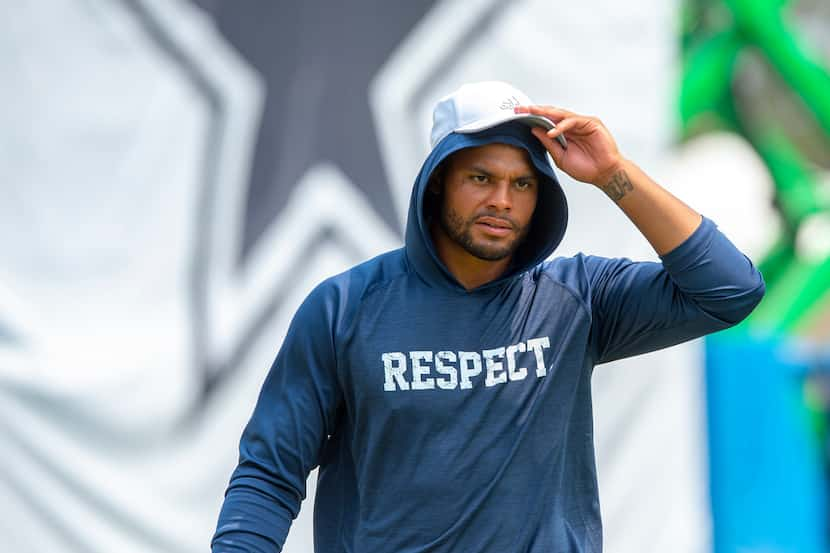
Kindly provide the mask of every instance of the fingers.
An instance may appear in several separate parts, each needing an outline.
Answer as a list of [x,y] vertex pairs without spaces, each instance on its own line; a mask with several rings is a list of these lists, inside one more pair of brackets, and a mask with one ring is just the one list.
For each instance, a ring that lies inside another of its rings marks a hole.
[[539,115],[551,119],[554,123],[558,123],[559,121],[568,117],[576,116],[576,114],[570,111],[552,106],[530,105],[526,106],[519,106],[513,109],[515,113],[527,113],[535,115]]
[[548,135],[554,138],[568,131],[578,131],[583,130],[590,131],[594,123],[601,124],[600,120],[594,117],[577,114],[568,110],[551,106],[544,106],[530,105],[528,106],[519,106],[513,109],[515,113],[526,113],[546,117],[555,123],[556,129],[549,131]]
[[557,122],[555,128],[547,131],[547,136],[553,139],[561,135],[566,132],[572,131],[575,127],[583,125],[585,121],[581,118],[575,117],[570,117]]

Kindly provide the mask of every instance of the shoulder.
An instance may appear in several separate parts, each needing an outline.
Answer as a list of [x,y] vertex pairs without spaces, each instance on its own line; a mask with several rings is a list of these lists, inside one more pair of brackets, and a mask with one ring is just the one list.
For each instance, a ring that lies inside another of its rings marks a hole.
[[588,283],[585,255],[580,253],[570,257],[556,257],[543,262],[536,266],[531,273],[538,286],[554,286],[575,297],[586,309],[590,302],[590,287]]
[[542,263],[536,267],[536,279],[546,279],[568,290],[589,306],[595,289],[600,284],[607,274],[615,272],[619,268],[633,262],[626,258],[610,258],[585,254],[581,252],[569,257],[556,257]]
[[403,248],[386,252],[352,267],[347,270],[326,279],[318,286],[322,293],[336,293],[341,296],[358,300],[374,288],[408,273],[406,258]]
[[[611,258],[585,254],[580,252],[571,257],[558,257],[544,262],[539,266],[539,270],[550,278],[567,283],[577,288],[581,286],[590,286],[607,274],[636,263],[630,259],[623,257],[615,257]],[[642,263],[655,264],[650,262],[637,262]]]
[[308,294],[299,311],[306,312],[311,316],[323,315],[338,326],[343,325],[354,315],[364,297],[374,289],[407,274],[408,270],[403,248],[386,252],[352,267],[347,270],[323,280]]
[[555,257],[540,264],[537,268],[540,278],[546,278],[576,290],[584,290],[590,283],[591,275],[608,259],[589,255],[580,252],[570,257]]

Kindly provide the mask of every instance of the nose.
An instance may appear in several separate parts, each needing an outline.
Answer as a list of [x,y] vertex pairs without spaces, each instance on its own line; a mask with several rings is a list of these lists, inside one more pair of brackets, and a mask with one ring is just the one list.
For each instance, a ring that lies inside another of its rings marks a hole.
[[487,199],[488,207],[500,211],[509,211],[512,207],[512,201],[510,184],[507,179],[499,179],[491,188],[490,193]]

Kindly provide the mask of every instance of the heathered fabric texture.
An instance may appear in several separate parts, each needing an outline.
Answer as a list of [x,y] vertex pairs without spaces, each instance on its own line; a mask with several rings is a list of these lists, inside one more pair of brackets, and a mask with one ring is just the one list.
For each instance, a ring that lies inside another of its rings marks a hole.
[[[293,320],[241,440],[239,464],[231,478],[213,542],[213,552],[279,552],[304,496],[308,472],[320,465],[314,517],[316,553],[599,553],[603,547],[594,453],[590,379],[597,364],[666,347],[737,324],[751,311],[765,293],[762,276],[706,217],[691,237],[656,263],[582,255],[546,261],[563,237],[567,216],[564,196],[537,140],[522,126],[507,125],[476,135],[449,135],[428,156],[413,188],[405,245],[322,282],[305,300]],[[441,160],[457,149],[493,142],[525,146],[544,179],[532,232],[511,270],[499,280],[466,292],[437,258],[421,209],[428,176]]]

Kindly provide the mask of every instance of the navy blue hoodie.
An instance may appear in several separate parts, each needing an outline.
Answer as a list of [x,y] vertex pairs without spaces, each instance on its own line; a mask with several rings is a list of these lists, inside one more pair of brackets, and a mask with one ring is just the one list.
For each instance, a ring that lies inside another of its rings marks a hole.
[[[594,454],[590,381],[594,365],[659,349],[735,325],[749,314],[764,294],[764,282],[752,263],[706,218],[686,241],[655,263],[582,255],[545,261],[562,240],[567,220],[566,200],[539,142],[521,124],[509,124],[473,135],[450,134],[426,159],[413,188],[404,248],[381,255],[319,284],[298,309],[241,439],[239,463],[231,477],[213,541],[213,552],[279,552],[305,495],[306,475],[320,465],[314,516],[316,553],[598,553],[603,547]],[[499,142],[525,147],[543,178],[530,233],[509,270],[499,279],[467,292],[437,257],[422,204],[429,176],[441,160],[461,148]]]

